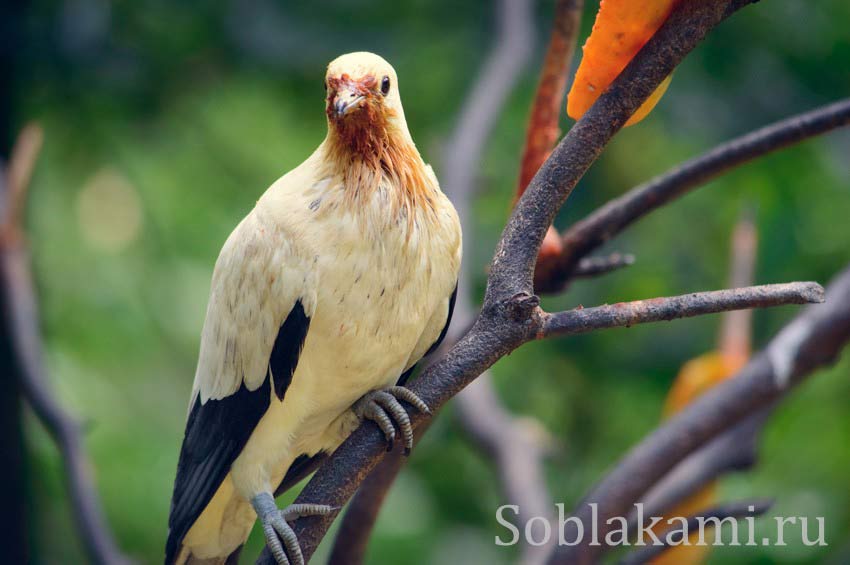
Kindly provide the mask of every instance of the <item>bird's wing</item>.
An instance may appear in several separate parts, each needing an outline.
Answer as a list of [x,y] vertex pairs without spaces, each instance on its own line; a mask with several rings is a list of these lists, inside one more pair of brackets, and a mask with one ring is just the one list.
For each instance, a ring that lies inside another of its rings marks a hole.
[[213,276],[210,299],[203,331],[193,394],[177,471],[170,515],[166,562],[170,563],[180,548],[183,538],[214,495],[270,404],[273,394],[282,400],[294,372],[315,306],[316,281],[310,254],[299,248],[296,238],[279,225],[266,221],[255,211],[242,222],[228,239],[218,259]]

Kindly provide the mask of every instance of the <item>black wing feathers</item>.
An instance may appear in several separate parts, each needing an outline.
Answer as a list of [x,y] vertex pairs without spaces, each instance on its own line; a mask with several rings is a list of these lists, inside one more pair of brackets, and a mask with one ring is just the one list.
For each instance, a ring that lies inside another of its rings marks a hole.
[[431,354],[437,350],[446,336],[452,319],[456,301],[458,289],[457,283],[450,297],[446,322],[437,339],[427,351],[423,357]]
[[267,378],[259,389],[250,392],[243,384],[235,394],[220,400],[209,400],[203,405],[197,397],[188,418],[185,436],[179,459],[169,522],[169,534],[166,550],[166,565],[173,563],[185,535],[211,499],[229,471],[231,466],[270,404],[270,382]]
[[273,376],[275,392],[278,398],[282,401],[286,391],[292,379],[306,336],[310,320],[306,314],[300,299],[295,304],[279,331],[274,344],[269,363],[270,370]]
[[275,377],[275,394],[282,400],[298,361],[310,321],[299,299],[278,332],[269,361],[269,370],[263,383],[257,390],[250,391],[242,384],[236,393],[219,400],[209,400],[203,405],[197,397],[189,415],[178,464],[169,520],[169,534],[166,546],[166,565],[173,564],[186,534],[212,498],[271,402],[271,372]]

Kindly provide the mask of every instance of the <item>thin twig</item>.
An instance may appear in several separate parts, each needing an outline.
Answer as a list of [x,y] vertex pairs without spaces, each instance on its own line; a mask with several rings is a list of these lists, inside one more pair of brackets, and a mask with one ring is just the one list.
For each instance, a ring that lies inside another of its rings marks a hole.
[[[729,284],[730,288],[738,288],[751,285],[754,278],[754,273],[758,238],[751,212],[747,209],[737,223],[733,231],[731,244]],[[752,314],[751,310],[736,310],[724,314],[718,340],[718,349],[725,358],[731,360],[746,360],[751,352]]]
[[[773,500],[766,499],[733,502],[722,504],[714,507],[705,509],[687,518],[685,532],[697,532],[708,527],[714,527],[727,519],[734,519],[760,516],[766,513],[773,505]],[[661,544],[653,544],[633,551],[627,555],[620,561],[620,565],[639,565],[648,563],[670,549],[679,545],[669,543],[668,536],[659,536]],[[687,542],[688,536],[680,535],[676,541]]]
[[2,227],[3,238],[0,247],[0,290],[3,294],[4,319],[19,370],[20,386],[24,397],[56,443],[62,457],[74,519],[89,557],[93,563],[112,564],[129,562],[118,549],[107,526],[92,480],[90,463],[85,455],[80,425],[68,415],[54,397],[42,361],[42,347],[38,323],[37,303],[33,286],[28,253],[24,243],[23,229],[20,223],[27,189],[26,185],[40,146],[40,129],[28,128],[14,155],[25,162],[10,166],[18,185],[8,191],[7,210]]
[[29,187],[31,178],[43,141],[43,130],[39,124],[33,122],[26,125],[19,134],[12,149],[7,174],[9,191],[7,217],[3,219],[7,227],[17,230],[24,224],[22,218],[26,201],[26,193]]
[[628,254],[614,253],[610,255],[598,257],[590,257],[582,259],[576,269],[571,275],[575,278],[591,278],[596,277],[633,265],[635,261],[634,255]]
[[521,196],[537,171],[548,157],[560,134],[558,125],[561,114],[568,76],[580,28],[583,0],[557,0],[552,30],[528,124],[517,189],[517,197]]
[[743,288],[694,293],[685,295],[621,303],[590,308],[581,308],[545,315],[542,330],[538,337],[584,333],[596,330],[617,327],[628,327],[637,324],[671,320],[745,308],[759,308],[790,304],[821,303],[824,299],[824,290],[819,284],[811,282],[795,282],[783,284],[763,285]]
[[780,121],[724,143],[701,155],[686,162],[609,202],[573,226],[563,234],[563,252],[557,261],[546,262],[546,273],[537,273],[537,292],[560,292],[581,259],[643,216],[734,168],[775,151],[850,124],[850,99],[846,99]]
[[[613,516],[621,516],[677,464],[699,448],[748,417],[773,404],[816,369],[833,361],[850,338],[850,269],[845,269],[828,287],[826,293],[828,304],[810,306],[775,337],[764,351],[752,359],[739,374],[710,390],[635,446],[580,504],[575,514],[587,529],[592,518],[598,525],[601,538],[607,531],[607,520]],[[559,547],[550,562],[592,563],[605,548],[580,544],[573,547]],[[596,502],[597,517],[591,516],[588,505]],[[575,535],[575,525],[567,524],[568,536]]]
[[[528,124],[516,194],[517,199],[521,196],[538,170],[550,154],[560,135],[559,125],[568,76],[575,49],[580,28],[583,0],[557,0],[552,30]],[[561,252],[561,238],[554,226],[550,226],[539,250],[538,261],[545,261],[550,257],[557,257]]]

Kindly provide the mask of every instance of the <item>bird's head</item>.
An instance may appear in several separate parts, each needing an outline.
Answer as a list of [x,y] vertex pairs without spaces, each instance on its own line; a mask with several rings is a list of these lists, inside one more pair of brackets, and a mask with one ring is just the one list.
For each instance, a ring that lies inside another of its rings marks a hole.
[[380,56],[366,52],[356,52],[340,56],[329,64],[325,78],[326,96],[326,113],[331,134],[355,151],[365,153],[378,149],[389,140],[399,137],[409,139],[399,95],[396,73],[391,65]]

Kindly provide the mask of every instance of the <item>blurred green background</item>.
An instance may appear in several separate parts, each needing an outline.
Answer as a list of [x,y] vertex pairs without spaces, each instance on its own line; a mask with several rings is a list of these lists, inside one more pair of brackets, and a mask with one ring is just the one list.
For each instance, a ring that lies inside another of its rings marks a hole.
[[[308,155],[325,135],[322,82],[325,64],[341,52],[370,49],[383,55],[397,68],[409,126],[424,156],[440,171],[439,157],[462,101],[492,41],[492,3],[440,0],[289,3],[260,0],[209,2],[35,1],[22,5],[17,66],[11,88],[13,130],[34,119],[45,127],[45,146],[32,184],[28,221],[50,376],[60,399],[87,424],[86,440],[110,524],[122,548],[143,563],[161,562],[170,496],[213,263],[226,236],[269,184]],[[812,3],[777,0],[749,7],[716,30],[678,69],[668,93],[647,121],[622,132],[581,183],[558,219],[563,227],[632,186],[721,141],[771,121],[846,96],[850,89],[850,6],[845,0]],[[755,208],[760,238],[756,283],[828,279],[850,260],[850,132],[838,132],[750,164],[648,217],[608,246],[638,256],[635,266],[597,280],[578,282],[565,296],[545,300],[550,308],[595,304],[723,287],[726,282],[730,231],[743,207]],[[504,402],[516,413],[537,416],[562,444],[547,466],[553,498],[571,506],[626,449],[656,425],[666,391],[682,362],[713,348],[720,318],[711,316],[526,345],[493,369]],[[827,548],[804,547],[795,534],[783,548],[748,547],[716,549],[712,563],[845,562],[850,558],[850,364],[845,360],[818,375],[779,409],[768,426],[758,469],[723,480],[723,497],[777,496],[772,515],[825,516]],[[420,444],[384,508],[368,554],[371,563],[509,563],[517,551],[494,546],[495,509],[503,503],[492,465],[464,436],[448,408]],[[539,34],[534,61],[512,97],[488,145],[479,176],[481,192],[467,236],[475,241],[470,261],[478,292],[511,201],[526,121],[553,9],[551,0],[536,6]],[[26,431],[34,560],[40,563],[85,563],[70,515],[57,451],[40,424],[27,412]],[[755,313],[755,347],[759,347],[799,310],[789,307]],[[588,34],[597,3],[588,2],[582,39]],[[256,556],[262,541],[255,531],[244,561]]]

